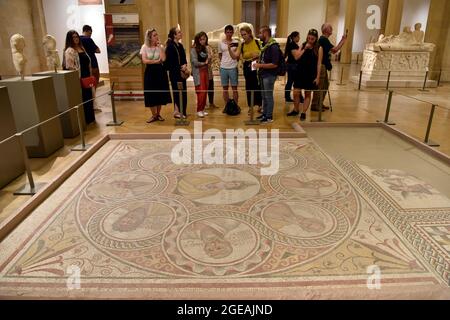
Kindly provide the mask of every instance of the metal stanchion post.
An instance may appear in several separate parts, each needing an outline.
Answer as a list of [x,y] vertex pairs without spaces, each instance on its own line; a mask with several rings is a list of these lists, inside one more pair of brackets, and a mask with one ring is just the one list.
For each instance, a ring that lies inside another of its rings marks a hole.
[[327,90],[329,101],[330,112],[333,112],[333,108],[331,98],[331,94],[329,90]]
[[362,78],[363,72],[364,71],[360,70],[359,79],[358,87],[358,91],[362,90],[361,89]]
[[390,90],[389,89],[390,80],[391,76],[391,70],[390,72],[389,70],[388,75],[386,86],[386,91]]
[[[112,89],[109,94],[111,99],[111,104],[113,119],[113,121],[107,123],[107,126],[120,126],[125,122],[117,119],[115,104],[114,91],[114,89]],[[113,85],[114,87],[114,84]]]
[[190,122],[186,119],[184,117],[184,108],[185,108],[183,100],[183,91],[184,89],[183,82],[178,82],[177,84],[179,97],[181,118],[176,120],[175,125],[178,126],[189,126]]
[[323,105],[323,98],[322,91],[320,90],[318,91],[314,91],[313,95],[314,94],[319,94],[319,107],[318,116],[318,120],[314,121],[315,120],[311,120],[311,122],[323,122],[324,120],[322,119]]
[[250,104],[249,109],[250,107],[250,120],[244,121],[244,124],[247,125],[260,125],[260,121],[254,119],[254,95],[255,93],[252,89],[251,93]]
[[377,120],[377,122],[382,122],[389,125],[395,125],[395,123],[389,121],[390,110],[392,101],[393,93],[392,89],[391,91],[390,89],[389,93],[387,105],[386,110],[384,122],[383,120]]
[[75,151],[86,151],[91,145],[85,143],[84,128],[83,130],[81,115],[79,110],[81,106],[77,106],[76,108],[78,123],[80,132],[81,144],[76,146],[70,150]]
[[336,84],[341,86],[344,85],[343,80],[344,71],[344,67],[341,67],[340,82],[340,83]]
[[16,195],[32,195],[36,194],[39,189],[41,189],[44,184],[42,183],[35,183],[33,178],[31,169],[25,144],[23,138],[23,134],[19,132],[16,136],[22,152],[24,163],[25,168],[29,184],[27,186],[27,184],[22,187],[13,194]]
[[419,89],[419,91],[426,92],[428,92],[428,90],[426,90],[426,86],[428,78],[429,71],[426,71],[425,77],[422,89]]
[[438,147],[441,145],[438,143],[434,142],[430,140],[429,139],[433,119],[436,106],[433,103],[430,114],[427,128],[424,143],[428,145],[429,146],[434,147]]
[[442,74],[442,69],[440,69],[437,82],[437,87],[440,87],[441,78]]

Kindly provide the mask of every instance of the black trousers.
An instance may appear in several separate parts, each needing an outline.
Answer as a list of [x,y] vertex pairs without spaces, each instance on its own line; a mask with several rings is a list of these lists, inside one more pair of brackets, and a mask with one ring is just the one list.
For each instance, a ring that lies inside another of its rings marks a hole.
[[261,87],[258,80],[257,71],[252,71],[251,68],[251,62],[244,62],[243,71],[244,71],[245,83],[247,97],[247,101],[249,108],[251,105],[251,92],[254,91],[254,98],[253,105],[260,106],[262,106],[262,98]]
[[[170,80],[174,98],[174,104],[178,107],[180,112],[182,112],[182,114],[186,116],[187,114],[187,84],[186,80],[181,79],[181,77],[176,76],[174,77],[171,73],[170,76]],[[180,92],[178,88],[178,83],[182,83],[182,91],[181,95],[182,97],[182,101],[180,101]],[[182,107],[180,103],[180,102],[182,102]]]
[[209,81],[208,90],[208,96],[209,104],[214,104],[214,79],[210,79]]

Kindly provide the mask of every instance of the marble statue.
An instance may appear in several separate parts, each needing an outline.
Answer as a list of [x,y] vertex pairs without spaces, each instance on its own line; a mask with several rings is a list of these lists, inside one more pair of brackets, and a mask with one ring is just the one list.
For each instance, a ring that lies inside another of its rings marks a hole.
[[404,27],[403,32],[398,35],[392,35],[388,36],[380,35],[377,42],[368,44],[366,47],[366,49],[374,51],[424,51],[431,52],[435,49],[435,45],[431,43],[424,43],[424,32],[420,30],[421,24],[419,23],[415,25],[415,31],[413,32],[410,27]]
[[14,34],[10,39],[10,43],[12,52],[13,62],[14,65],[16,70],[21,77],[22,80],[24,80],[25,74],[25,69],[27,61],[27,60],[24,54],[25,43],[25,39],[22,35],[18,34]]
[[413,31],[413,36],[416,42],[416,43],[420,43],[420,44],[424,43],[425,34],[424,31],[421,30],[422,24],[420,23],[416,23],[414,27],[415,31]]
[[47,61],[47,65],[49,69],[50,70],[54,70],[56,74],[58,69],[61,65],[60,60],[58,53],[58,51],[56,48],[56,40],[53,36],[49,35],[46,35],[43,39],[43,44],[45,56]]

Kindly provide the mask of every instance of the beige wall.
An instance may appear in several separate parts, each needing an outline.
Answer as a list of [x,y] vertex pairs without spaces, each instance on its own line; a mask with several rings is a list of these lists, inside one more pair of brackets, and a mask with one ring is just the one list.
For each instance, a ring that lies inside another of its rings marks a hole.
[[233,24],[234,8],[234,1],[226,0],[195,0],[195,14],[196,18],[195,29],[197,32],[202,31],[208,32],[217,29],[221,28],[228,24]]
[[25,0],[3,1],[0,1],[0,23],[2,32],[0,34],[0,75],[15,75],[16,73],[12,60],[10,45],[10,38],[13,34],[20,33],[25,37],[26,43],[25,54],[28,60],[25,72],[28,74],[41,71],[45,66],[45,60],[41,44],[42,39],[46,32],[43,18],[42,3],[38,0]]
[[290,0],[289,3],[288,26],[288,34],[295,30],[300,32],[301,40],[302,42],[306,39],[307,33],[309,29],[313,28],[317,29],[320,34],[321,25],[325,22],[326,16],[326,12],[327,0]]

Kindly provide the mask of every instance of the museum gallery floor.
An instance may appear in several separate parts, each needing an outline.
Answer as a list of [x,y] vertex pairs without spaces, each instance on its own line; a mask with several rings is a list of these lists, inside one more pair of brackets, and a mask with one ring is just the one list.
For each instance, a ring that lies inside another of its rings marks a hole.
[[[0,298],[138,298],[161,299],[227,299],[416,298],[450,298],[450,200],[414,177],[398,170],[375,170],[341,158],[332,160],[313,142],[306,138],[287,138],[280,141],[280,171],[274,176],[261,176],[258,165],[174,165],[169,155],[175,142],[168,140],[110,140],[0,244]],[[381,273],[380,289],[366,287],[374,267]],[[80,271],[79,289],[67,286],[75,269]]]

